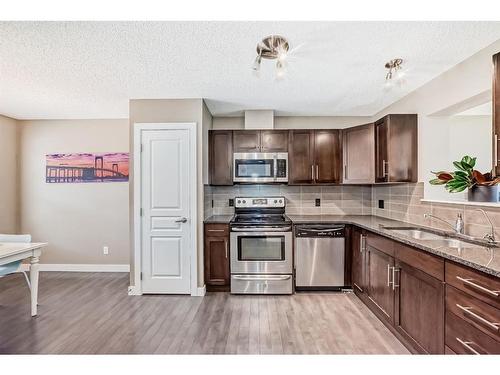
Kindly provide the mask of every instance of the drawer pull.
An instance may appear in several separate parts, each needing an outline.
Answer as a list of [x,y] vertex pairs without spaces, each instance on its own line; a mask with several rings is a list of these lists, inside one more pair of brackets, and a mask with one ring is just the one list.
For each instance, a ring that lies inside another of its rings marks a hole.
[[468,279],[460,277],[461,276],[456,276],[457,279],[468,285],[481,291],[489,294],[493,296],[498,297],[500,296],[500,291],[493,291],[475,283],[472,280],[474,279]]
[[222,229],[207,229],[208,232],[223,232],[226,230]]
[[456,306],[466,314],[468,314],[476,320],[486,325],[494,330],[498,332],[500,329],[500,323],[495,323],[491,322],[472,311],[472,307],[466,307],[459,305],[461,304],[456,304]]
[[474,354],[480,355],[482,353],[480,353],[473,348],[472,349],[471,344],[475,344],[472,342],[467,342],[460,339],[461,338],[456,337],[456,340],[465,348]]

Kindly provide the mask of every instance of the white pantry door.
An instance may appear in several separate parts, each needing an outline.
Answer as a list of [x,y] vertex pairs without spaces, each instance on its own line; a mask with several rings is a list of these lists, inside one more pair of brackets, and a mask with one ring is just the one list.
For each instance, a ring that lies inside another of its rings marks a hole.
[[142,145],[141,166],[141,201],[142,215],[141,219],[142,235],[142,293],[191,294],[191,284],[190,259],[192,251],[191,230],[191,221],[197,219],[190,216],[192,202],[191,187],[196,181],[189,181],[192,174],[190,162],[191,158],[190,153],[197,150],[190,150],[191,140],[191,132],[187,129],[174,129],[170,130],[143,130],[141,138]]

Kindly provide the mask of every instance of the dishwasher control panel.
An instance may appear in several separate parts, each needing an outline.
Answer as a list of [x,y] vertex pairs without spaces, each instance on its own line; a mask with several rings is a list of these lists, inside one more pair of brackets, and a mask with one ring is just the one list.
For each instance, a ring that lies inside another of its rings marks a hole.
[[295,233],[295,237],[335,237],[345,237],[345,226],[339,226],[307,225],[302,225],[300,226],[296,226]]

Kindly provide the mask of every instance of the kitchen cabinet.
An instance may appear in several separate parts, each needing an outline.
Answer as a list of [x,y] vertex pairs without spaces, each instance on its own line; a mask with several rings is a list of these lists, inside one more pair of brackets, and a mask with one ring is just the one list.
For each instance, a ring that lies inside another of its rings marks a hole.
[[343,158],[343,184],[371,184],[375,182],[375,139],[374,124],[372,123],[342,130]]
[[417,115],[411,114],[390,114],[375,122],[375,182],[416,182],[418,170],[417,137]]
[[289,184],[332,184],[340,182],[340,139],[339,130],[291,130],[289,134]]
[[351,279],[354,292],[361,298],[365,297],[365,292],[366,288],[365,281],[366,264],[365,249],[366,239],[365,235],[361,229],[355,227],[352,230],[351,241],[352,257],[352,261],[351,270],[352,274]]
[[[366,238],[366,264],[367,286],[367,293],[370,305],[377,316],[390,324],[394,324],[394,291],[391,285],[392,274],[392,270],[394,266],[394,258],[381,249],[377,248],[375,244],[370,240],[375,236],[370,234]],[[390,241],[383,241],[390,245]]]
[[421,270],[403,262],[396,260],[392,278],[392,287],[395,293],[395,305],[394,320],[395,328],[418,353],[440,354],[444,353],[444,283]]
[[493,149],[494,171],[498,177],[500,174],[500,149],[499,145],[500,137],[500,53],[498,53],[493,56],[493,85],[492,89],[493,97],[492,95],[493,117],[493,130],[494,134],[493,141]]
[[229,291],[230,289],[229,234],[229,224],[205,224],[204,249],[204,274],[207,291]]
[[233,132],[229,130],[209,130],[209,180],[211,185],[233,185]]
[[288,152],[288,130],[235,130],[233,133],[233,142],[234,152]]

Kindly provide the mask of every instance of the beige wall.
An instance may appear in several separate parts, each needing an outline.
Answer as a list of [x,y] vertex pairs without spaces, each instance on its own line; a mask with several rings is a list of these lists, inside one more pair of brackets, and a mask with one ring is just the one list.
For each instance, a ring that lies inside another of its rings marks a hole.
[[[372,121],[372,117],[362,116],[354,116],[350,117],[344,116],[279,116],[274,118],[274,129],[302,129],[306,128],[317,129],[331,128],[338,129],[369,123]],[[213,117],[213,129],[244,129],[244,117]]]
[[18,124],[16,120],[0,115],[0,233],[16,234],[19,230],[18,193],[18,153],[19,139]]
[[[207,172],[208,165],[204,160],[204,154],[209,154],[204,145],[204,139],[208,137],[208,129],[211,125],[212,117],[205,105],[202,99],[132,99],[129,106],[130,139],[133,143],[133,129],[134,123],[154,123],[177,122],[193,122],[197,124],[197,197],[198,212],[197,216],[198,232],[197,238],[198,264],[198,286],[204,286],[203,275],[203,230],[204,208],[204,188],[203,186],[204,176]],[[130,194],[129,198],[130,202],[130,212],[133,212],[134,203],[133,200],[133,175],[132,173]],[[132,247],[131,264],[131,285],[134,285],[133,274],[134,265],[133,262],[133,249]],[[130,237],[133,244],[133,218],[130,219]],[[133,149],[131,146],[131,159],[133,159]]]
[[[45,155],[49,153],[102,152],[128,152],[129,146],[128,119],[121,120],[67,120],[19,121],[21,142],[20,153],[21,232],[32,233],[34,241],[41,241],[50,243],[41,258],[41,263],[96,264],[129,264],[128,206],[128,182],[107,183],[46,184],[45,179]],[[103,255],[103,246],[109,246],[109,255]]]

